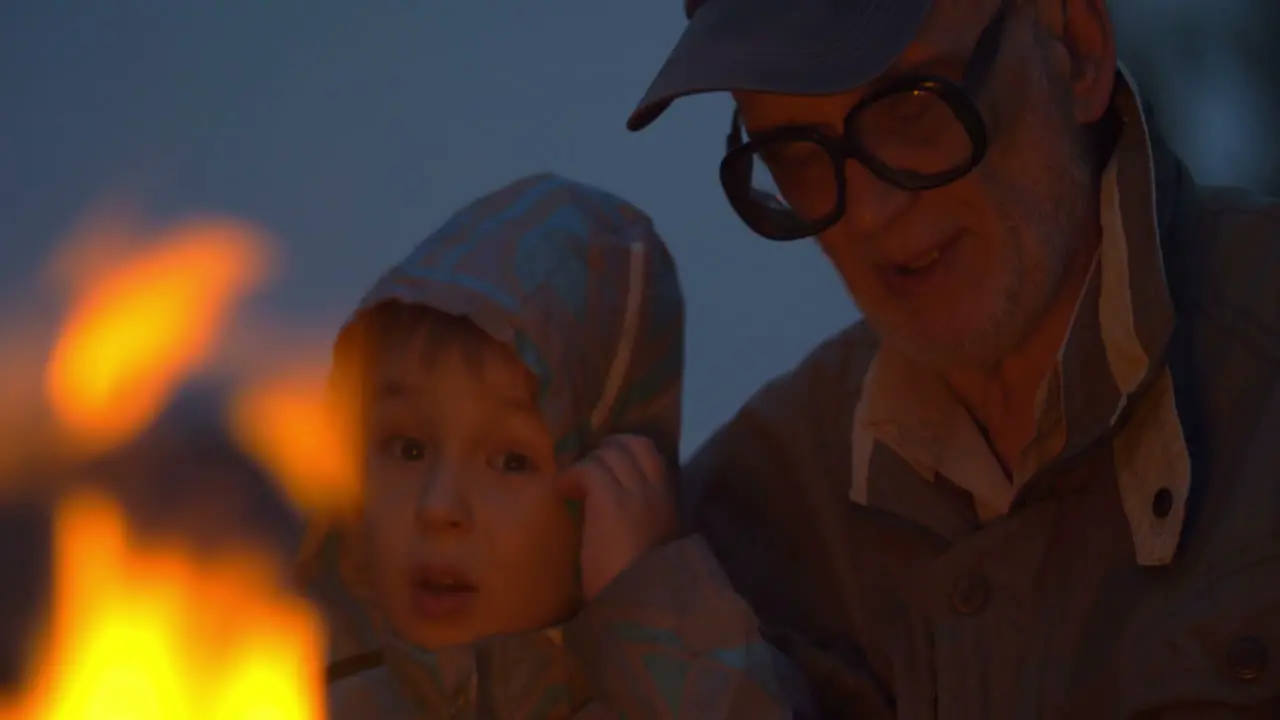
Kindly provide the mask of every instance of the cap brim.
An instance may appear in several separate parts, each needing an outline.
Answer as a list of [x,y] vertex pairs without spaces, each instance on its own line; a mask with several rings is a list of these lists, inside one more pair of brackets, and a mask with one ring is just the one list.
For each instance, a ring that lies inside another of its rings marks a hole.
[[862,85],[884,72],[915,37],[932,4],[932,0],[711,0],[698,9],[627,123],[628,130],[639,131],[654,121],[676,98],[707,92],[740,90],[798,95],[836,94]]

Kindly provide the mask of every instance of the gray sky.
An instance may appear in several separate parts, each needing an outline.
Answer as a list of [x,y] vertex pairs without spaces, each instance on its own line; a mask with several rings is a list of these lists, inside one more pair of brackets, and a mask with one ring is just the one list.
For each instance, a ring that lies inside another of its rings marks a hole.
[[526,172],[549,169],[604,186],[651,212],[679,262],[689,307],[685,451],[730,414],[760,382],[792,365],[814,343],[855,316],[837,280],[811,243],[774,246],[747,233],[724,201],[715,175],[729,108],[725,97],[682,102],[649,131],[633,136],[622,124],[683,25],[679,3],[582,0],[466,0],[203,2],[198,1],[4,2],[0,17],[0,287],[13,291],[89,206],[116,192],[139,198],[152,218],[172,218],[191,212],[226,213],[261,223],[274,233],[287,254],[285,272],[264,299],[268,309],[295,317],[337,318],[379,273],[465,201]]

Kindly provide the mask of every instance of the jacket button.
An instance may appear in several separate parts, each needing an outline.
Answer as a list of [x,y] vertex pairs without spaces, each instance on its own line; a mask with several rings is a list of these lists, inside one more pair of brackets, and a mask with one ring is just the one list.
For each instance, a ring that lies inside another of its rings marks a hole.
[[1173,507],[1174,498],[1172,492],[1167,488],[1161,487],[1154,495],[1152,501],[1152,512],[1155,517],[1159,519],[1164,519],[1169,515]]
[[1237,679],[1244,681],[1253,681],[1260,677],[1265,671],[1268,665],[1269,653],[1267,646],[1259,637],[1244,637],[1236,640],[1229,647],[1226,659],[1231,672]]
[[985,577],[977,573],[968,573],[957,579],[953,586],[951,596],[951,602],[955,611],[964,615],[974,615],[980,613],[985,607],[989,598],[989,586]]

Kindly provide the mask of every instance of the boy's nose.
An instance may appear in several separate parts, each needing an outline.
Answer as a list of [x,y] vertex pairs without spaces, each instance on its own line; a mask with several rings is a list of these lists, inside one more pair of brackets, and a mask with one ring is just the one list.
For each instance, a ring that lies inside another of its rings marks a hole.
[[451,471],[447,468],[440,467],[427,474],[422,484],[415,507],[415,521],[423,532],[464,531],[470,528],[472,521],[471,504],[467,495],[461,473]]

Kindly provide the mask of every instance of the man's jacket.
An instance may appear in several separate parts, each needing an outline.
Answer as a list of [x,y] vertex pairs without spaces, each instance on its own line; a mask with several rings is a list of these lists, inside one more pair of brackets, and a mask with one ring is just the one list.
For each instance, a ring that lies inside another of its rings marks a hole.
[[1113,107],[1123,126],[1102,186],[1101,249],[1057,366],[1042,388],[1039,430],[1010,481],[989,471],[992,460],[965,450],[976,435],[941,389],[924,383],[861,322],[829,339],[791,371],[765,386],[697,452],[685,469],[686,511],[690,524],[706,538],[738,591],[754,606],[770,640],[799,664],[830,717],[979,720],[1079,718],[1280,718],[1280,204],[1237,190],[1198,187],[1185,167],[1153,136],[1131,82],[1120,72]]

